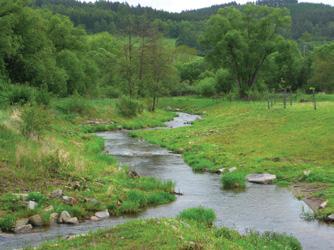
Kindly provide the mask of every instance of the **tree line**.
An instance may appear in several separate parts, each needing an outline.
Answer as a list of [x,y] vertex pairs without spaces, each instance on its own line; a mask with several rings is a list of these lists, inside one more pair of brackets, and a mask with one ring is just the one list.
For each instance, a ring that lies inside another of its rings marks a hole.
[[[0,0],[0,83],[8,82],[20,86],[31,86],[58,96],[81,95],[115,97],[125,95],[132,99],[147,97],[151,99],[150,109],[154,110],[160,96],[175,95],[198,94],[208,96],[226,95],[241,98],[248,98],[272,92],[314,88],[318,91],[333,91],[334,80],[333,71],[334,51],[333,42],[322,45],[315,44],[312,50],[303,50],[298,42],[290,38],[292,19],[288,9],[249,4],[241,8],[234,6],[222,8],[203,25],[203,31],[198,37],[202,55],[198,56],[196,49],[178,43],[177,39],[168,39],[162,30],[160,23],[149,18],[146,14],[139,16],[127,14],[122,22],[122,34],[112,34],[105,32],[90,34],[81,26],[76,26],[69,17],[41,8],[33,8],[26,0]],[[192,32],[185,32],[185,36],[192,36]],[[73,1],[72,4],[82,5],[78,2]]]

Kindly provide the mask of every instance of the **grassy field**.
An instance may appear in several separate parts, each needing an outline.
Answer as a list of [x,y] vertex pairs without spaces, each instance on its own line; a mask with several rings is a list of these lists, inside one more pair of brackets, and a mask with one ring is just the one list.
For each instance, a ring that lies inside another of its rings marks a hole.
[[[84,219],[97,212],[107,208],[111,214],[115,215],[136,213],[147,207],[167,203],[176,199],[172,193],[174,188],[173,182],[164,182],[151,178],[134,178],[128,175],[127,169],[119,169],[116,160],[104,153],[104,141],[93,134],[88,134],[87,131],[117,128],[138,128],[161,125],[163,121],[170,120],[175,114],[164,111],[158,111],[154,114],[146,112],[133,119],[126,119],[119,116],[115,110],[115,102],[111,100],[85,100],[76,98],[72,99],[55,100],[48,108],[38,108],[28,115],[34,115],[41,112],[46,114],[46,118],[40,122],[50,124],[41,137],[27,136],[23,133],[22,127],[24,123],[22,116],[26,107],[8,107],[0,110],[0,228],[7,232],[12,227],[16,219],[28,217],[35,214],[40,214],[46,218],[50,213],[43,210],[50,205],[54,206],[54,211],[59,212],[66,210],[73,216]],[[62,189],[66,195],[75,199],[75,204],[67,205],[59,199],[49,199],[50,192],[56,189]],[[23,200],[16,194],[25,193],[34,200],[38,201],[38,207],[33,210],[28,210]],[[47,218],[44,224],[48,224]]]
[[115,249],[197,249],[205,249],[209,250],[216,249],[232,249],[237,250],[266,249],[277,250],[275,249],[297,250],[301,249],[300,244],[294,238],[283,235],[268,233],[262,235],[255,233],[249,233],[245,235],[241,235],[235,231],[225,228],[211,228],[194,221],[186,221],[175,219],[163,219],[159,220],[141,220],[135,221],[122,225],[110,230],[91,234],[70,240],[63,240],[55,242],[51,242],[44,245],[37,249],[43,250],[60,249],[66,250],[69,249],[73,250],[78,249],[96,250]]
[[165,98],[160,101],[160,107],[168,109],[178,108],[190,112],[202,114],[204,119],[195,123],[192,127],[180,128],[173,130],[165,130],[143,131],[133,132],[134,136],[141,136],[153,143],[159,144],[172,150],[183,154],[185,160],[195,171],[209,171],[216,172],[218,169],[236,167],[238,176],[256,172],[260,173],[267,172],[278,175],[278,184],[285,185],[302,182],[312,185],[313,190],[312,196],[317,197],[321,200],[329,200],[327,208],[319,211],[319,218],[334,212],[334,96],[319,96],[318,110],[313,110],[312,103],[307,101],[307,97],[303,97],[304,102],[293,103],[292,107],[288,104],[287,109],[283,109],[283,104],[277,100],[272,109],[268,110],[266,102],[247,102],[235,101],[231,102],[217,99],[193,98],[189,97],[177,98]]

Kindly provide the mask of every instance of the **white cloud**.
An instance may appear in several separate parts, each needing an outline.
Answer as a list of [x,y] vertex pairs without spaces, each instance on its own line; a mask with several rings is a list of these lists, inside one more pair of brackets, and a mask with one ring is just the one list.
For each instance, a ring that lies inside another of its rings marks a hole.
[[[137,5],[139,4],[143,6],[149,6],[157,9],[161,9],[174,12],[179,12],[183,10],[195,9],[199,8],[208,7],[212,5],[219,4],[227,3],[233,1],[231,0],[119,0],[117,1],[123,2],[127,2],[131,5]],[[333,0],[301,0],[298,2],[307,2],[322,3],[334,5]],[[243,4],[247,2],[252,2],[256,0],[236,0],[237,3]],[[85,1],[95,1],[93,0],[82,0]]]

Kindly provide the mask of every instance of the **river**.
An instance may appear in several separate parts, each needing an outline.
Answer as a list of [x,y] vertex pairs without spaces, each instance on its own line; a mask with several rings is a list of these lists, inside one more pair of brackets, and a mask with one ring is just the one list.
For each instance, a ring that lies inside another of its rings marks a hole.
[[[190,207],[203,206],[214,209],[217,215],[216,225],[233,228],[243,233],[249,230],[255,230],[260,232],[271,231],[293,235],[300,241],[304,249],[319,249],[323,250],[334,249],[334,227],[315,221],[306,221],[300,217],[303,210],[311,212],[305,203],[296,199],[288,189],[279,187],[275,185],[264,185],[248,184],[245,192],[234,192],[221,190],[220,175],[207,173],[194,173],[190,167],[186,165],[181,156],[158,146],[150,144],[140,139],[130,137],[127,131],[112,131],[97,134],[105,139],[105,148],[108,153],[116,157],[122,165],[126,165],[143,176],[150,176],[166,180],[173,180],[176,184],[176,191],[183,192],[184,196],[178,196],[175,202],[165,205],[148,209],[135,217],[119,217],[97,222],[86,222],[75,226],[57,225],[45,231],[22,235],[0,235],[0,249],[10,249],[39,244],[44,241],[64,236],[86,233],[90,231],[114,226],[136,218],[150,218],[173,217],[183,210]],[[165,125],[171,129],[179,127],[186,126],[200,117],[183,113],[179,113],[178,117]]]

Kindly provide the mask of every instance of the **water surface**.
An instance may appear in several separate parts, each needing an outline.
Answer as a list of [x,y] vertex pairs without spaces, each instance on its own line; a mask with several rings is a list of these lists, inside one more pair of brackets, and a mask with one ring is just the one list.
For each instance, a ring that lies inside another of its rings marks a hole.
[[[334,228],[330,226],[316,222],[308,222],[300,218],[302,210],[309,210],[305,203],[298,200],[286,189],[271,185],[264,186],[252,184],[248,184],[246,192],[238,193],[223,191],[221,187],[219,175],[206,173],[202,174],[196,174],[185,163],[180,155],[174,154],[163,148],[129,136],[127,131],[116,131],[97,134],[105,139],[106,151],[118,158],[121,164],[127,165],[141,175],[154,177],[166,180],[173,180],[176,184],[176,191],[182,192],[184,196],[179,196],[174,203],[148,209],[135,218],[150,218],[173,217],[186,208],[201,206],[209,207],[215,210],[217,215],[217,226],[227,226],[242,232],[249,230],[263,231],[272,231],[290,234],[296,237],[302,244],[305,249],[334,249]],[[85,233],[92,230],[111,227],[134,218],[120,217],[97,222],[88,222],[75,226],[59,225],[51,228],[47,231],[24,235],[8,235],[0,238],[0,249],[11,249],[29,245],[35,245],[47,240],[62,236]],[[180,113],[178,117],[171,122],[166,123],[167,127],[174,128],[188,125],[200,117],[187,114]]]

